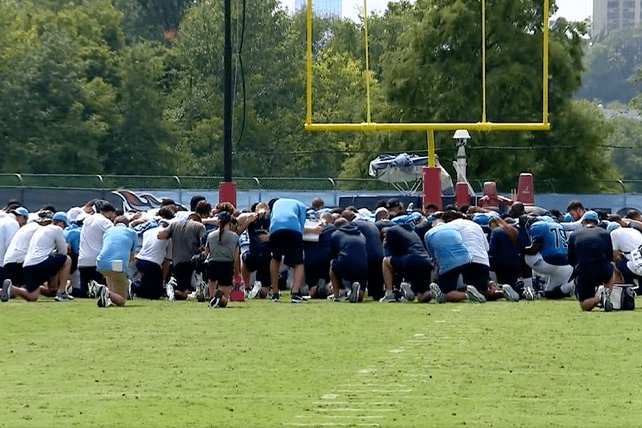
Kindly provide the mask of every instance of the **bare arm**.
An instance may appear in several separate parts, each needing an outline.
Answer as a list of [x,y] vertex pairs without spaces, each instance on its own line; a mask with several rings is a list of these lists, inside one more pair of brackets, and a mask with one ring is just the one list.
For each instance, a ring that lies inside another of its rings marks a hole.
[[170,234],[167,227],[163,229],[159,230],[158,235],[157,233],[157,238],[162,240],[166,240],[170,238]]

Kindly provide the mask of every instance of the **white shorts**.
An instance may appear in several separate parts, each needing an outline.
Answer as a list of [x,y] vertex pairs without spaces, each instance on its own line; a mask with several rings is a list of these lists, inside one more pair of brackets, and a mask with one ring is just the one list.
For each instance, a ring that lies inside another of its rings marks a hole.
[[531,267],[532,270],[546,278],[547,280],[545,291],[550,291],[557,287],[568,283],[573,273],[573,267],[569,265],[558,266],[547,263],[542,257],[540,253],[533,255],[525,255],[525,261],[527,265]]

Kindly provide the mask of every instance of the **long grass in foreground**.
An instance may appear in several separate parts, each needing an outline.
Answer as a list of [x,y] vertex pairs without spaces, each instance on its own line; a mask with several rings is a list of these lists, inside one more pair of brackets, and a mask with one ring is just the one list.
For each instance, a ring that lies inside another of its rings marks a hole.
[[482,304],[389,304],[370,302],[355,304],[316,301],[294,306],[285,295],[282,304],[259,300],[232,304],[226,309],[209,310],[204,303],[132,300],[123,308],[97,308],[93,299],[61,303],[42,298],[35,305],[16,300],[0,305],[0,426],[15,427],[280,427],[334,426],[429,427],[576,427],[639,426],[642,403],[642,320],[640,312],[582,313],[576,300]]

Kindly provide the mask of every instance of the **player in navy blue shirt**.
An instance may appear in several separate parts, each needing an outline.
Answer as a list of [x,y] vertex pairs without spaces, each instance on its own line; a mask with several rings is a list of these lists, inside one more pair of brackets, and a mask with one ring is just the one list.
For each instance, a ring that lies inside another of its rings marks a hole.
[[609,233],[605,229],[597,227],[598,217],[594,211],[586,211],[582,221],[583,227],[574,231],[569,239],[568,259],[573,267],[577,285],[576,292],[582,310],[589,311],[599,305],[606,311],[611,310],[610,291],[613,286],[614,270],[612,265],[613,257],[613,248]]
[[335,226],[339,226],[332,235],[331,240],[331,252],[332,258],[330,270],[330,277],[332,284],[335,302],[340,300],[340,290],[342,283],[346,283],[350,288],[349,298],[351,302],[355,303],[363,299],[363,295],[360,288],[366,284],[368,273],[368,261],[365,236],[360,232],[358,227],[344,218],[340,218],[335,221]]
[[432,269],[432,265],[423,243],[410,224],[403,224],[384,229],[384,249],[383,272],[386,294],[381,301],[398,301],[393,292],[393,286],[395,274],[403,278],[410,283],[410,288],[420,302],[427,302],[431,300],[430,285],[430,277]]

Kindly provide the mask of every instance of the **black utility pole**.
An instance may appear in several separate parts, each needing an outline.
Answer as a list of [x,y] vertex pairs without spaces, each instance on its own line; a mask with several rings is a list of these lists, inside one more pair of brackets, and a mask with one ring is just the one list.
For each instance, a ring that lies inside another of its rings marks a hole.
[[225,22],[224,35],[224,182],[232,182],[232,68],[231,23],[231,0],[224,0],[224,18]]
[[230,202],[236,206],[236,192],[235,185],[232,181],[232,55],[231,32],[231,0],[224,0],[224,110],[223,114],[224,128],[223,154],[224,158],[224,179],[219,185],[219,202]]

